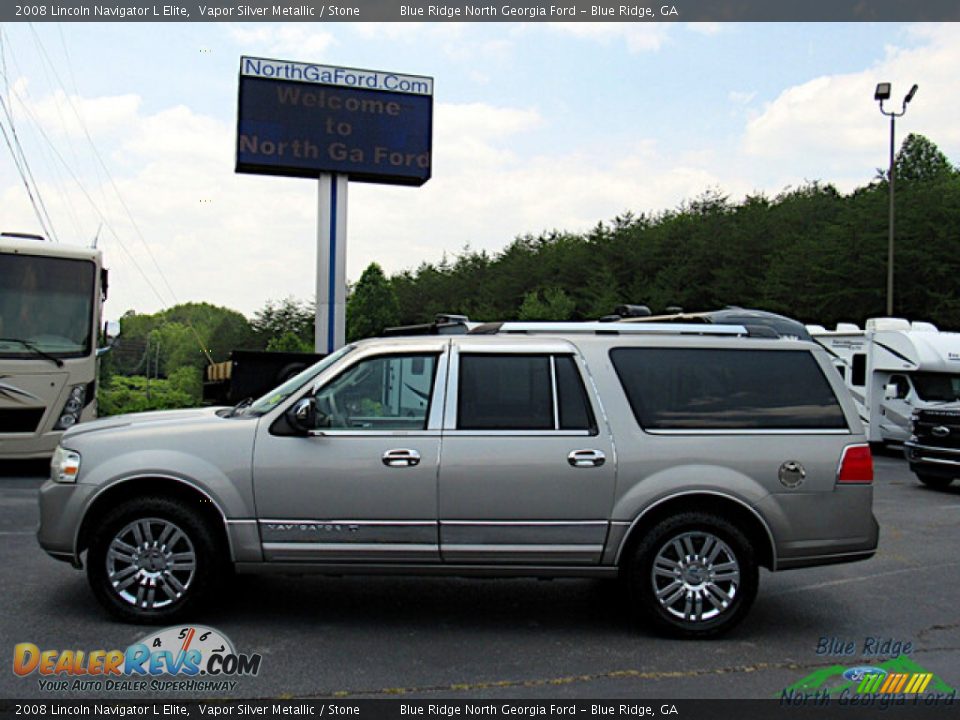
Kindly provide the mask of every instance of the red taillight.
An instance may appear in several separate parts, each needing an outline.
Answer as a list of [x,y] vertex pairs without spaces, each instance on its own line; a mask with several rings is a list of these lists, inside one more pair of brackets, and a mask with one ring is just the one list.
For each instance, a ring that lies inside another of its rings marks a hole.
[[872,457],[869,445],[852,445],[845,448],[841,459],[837,477],[837,483],[855,483],[868,484],[873,482],[874,476]]

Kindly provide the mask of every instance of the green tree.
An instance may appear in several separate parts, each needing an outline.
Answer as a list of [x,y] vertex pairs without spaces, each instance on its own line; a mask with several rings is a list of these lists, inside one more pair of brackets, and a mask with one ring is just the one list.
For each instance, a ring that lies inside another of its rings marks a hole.
[[379,335],[387,327],[397,325],[399,320],[398,301],[392,286],[377,263],[371,263],[364,271],[350,296],[346,310],[346,330],[347,340],[351,341]]
[[520,320],[529,321],[562,321],[569,320],[575,308],[575,301],[569,297],[561,288],[553,287],[545,289],[542,293],[538,291],[532,291],[525,295],[518,314]]
[[287,331],[282,335],[278,337],[274,337],[269,340],[265,349],[272,352],[314,352],[314,347],[306,343],[302,338],[291,331]]
[[904,140],[895,158],[896,180],[906,182],[918,182],[938,180],[946,178],[956,173],[947,158],[932,141],[922,135],[910,133]]
[[258,349],[268,348],[271,342],[279,342],[282,337],[290,333],[300,340],[304,347],[314,348],[316,308],[314,303],[288,297],[280,301],[268,301],[264,307],[255,314],[251,324]]
[[[100,416],[105,416],[152,410],[172,409],[195,406],[198,402],[178,384],[166,379],[150,379],[143,376],[124,376],[114,375],[107,386],[101,386],[98,395],[98,412]],[[181,374],[177,380],[181,383],[185,381]]]

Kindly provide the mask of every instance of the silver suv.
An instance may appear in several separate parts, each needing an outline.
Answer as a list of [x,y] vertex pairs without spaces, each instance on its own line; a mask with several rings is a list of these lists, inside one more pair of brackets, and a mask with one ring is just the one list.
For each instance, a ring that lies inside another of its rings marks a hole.
[[758,567],[778,570],[867,559],[875,553],[879,529],[872,513],[872,459],[853,404],[821,347],[802,341],[751,337],[745,327],[613,323],[505,324],[482,326],[465,335],[374,339],[346,346],[246,407],[182,410],[106,418],[69,429],[53,457],[51,479],[41,488],[39,542],[48,553],[79,567],[86,550],[88,579],[98,600],[118,617],[135,622],[170,622],[215,596],[225,573],[264,570],[502,576],[625,578],[635,610],[662,631],[688,637],[718,635],[745,617],[758,589]]

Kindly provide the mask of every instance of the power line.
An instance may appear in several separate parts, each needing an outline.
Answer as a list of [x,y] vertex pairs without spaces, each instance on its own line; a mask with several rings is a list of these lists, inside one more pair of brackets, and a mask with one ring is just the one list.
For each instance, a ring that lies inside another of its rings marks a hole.
[[49,234],[46,227],[42,216],[35,200],[26,176],[22,168],[8,136],[5,126],[0,122],[0,131],[11,154],[25,188],[30,201],[44,234]]
[[77,110],[71,99],[69,94],[32,23],[28,25],[38,47],[62,90],[68,105],[77,119],[97,161],[104,172],[121,206],[164,284],[175,302],[179,303],[178,299],[155,257],[151,249],[122,196],[108,168],[104,162],[89,132],[84,119]]
[[[51,218],[48,212],[38,185],[35,180],[25,153],[20,142],[12,112],[5,100],[0,96],[0,105],[7,119],[10,135],[4,130],[4,138],[27,190],[32,205],[45,235],[54,241],[59,241]],[[6,63],[5,61],[6,51],[0,35],[0,54],[3,58],[4,76],[4,83],[9,94],[9,86],[5,70]],[[31,183],[33,187],[33,192],[29,191]],[[19,159],[16,155],[19,151]]]
[[[125,243],[93,199],[79,178],[58,150],[27,103],[14,87],[13,95],[19,101],[27,116],[55,156],[76,184],[96,214],[160,302],[162,307],[169,307],[170,303],[164,298]],[[152,262],[175,303],[179,304],[179,300],[163,272],[143,234],[123,198],[107,167],[98,151],[84,120],[72,102],[70,96],[35,30],[31,25],[37,47],[52,70],[68,104],[75,115],[97,161],[106,174],[112,188]],[[188,317],[182,318],[209,363],[213,363],[213,358],[199,334]],[[7,94],[11,89],[4,56],[1,71]],[[42,227],[46,227],[21,170],[21,174]],[[4,111],[8,116],[12,125],[12,114],[4,104]],[[20,165],[11,146],[11,151],[19,170]],[[23,163],[26,163],[26,156],[20,148]],[[32,174],[27,167],[27,174],[32,178]],[[19,146],[15,133],[14,141]],[[9,138],[4,137],[10,147]]]

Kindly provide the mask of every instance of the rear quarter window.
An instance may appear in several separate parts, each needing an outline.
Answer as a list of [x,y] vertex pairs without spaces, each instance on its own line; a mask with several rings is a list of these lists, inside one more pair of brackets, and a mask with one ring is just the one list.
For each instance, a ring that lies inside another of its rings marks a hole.
[[796,430],[847,429],[846,419],[835,395],[815,358],[806,350],[771,350],[688,348],[616,348],[610,351],[611,359],[638,423],[646,430]]

